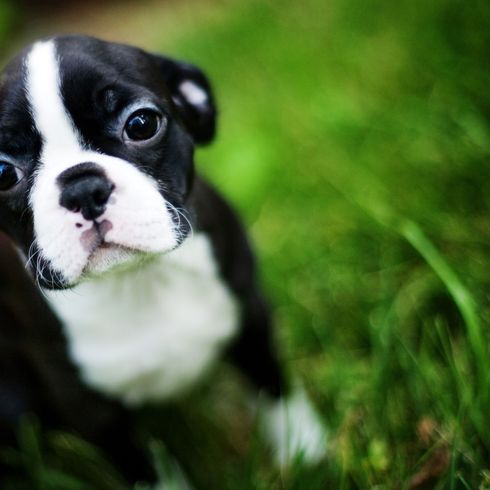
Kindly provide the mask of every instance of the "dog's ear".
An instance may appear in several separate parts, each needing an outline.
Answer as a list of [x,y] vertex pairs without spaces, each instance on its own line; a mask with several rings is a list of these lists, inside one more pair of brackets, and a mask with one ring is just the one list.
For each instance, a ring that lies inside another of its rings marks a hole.
[[175,105],[185,126],[197,144],[207,144],[214,138],[216,127],[216,109],[213,94],[208,79],[201,70],[191,64],[174,60],[160,55],[154,55],[165,80]]

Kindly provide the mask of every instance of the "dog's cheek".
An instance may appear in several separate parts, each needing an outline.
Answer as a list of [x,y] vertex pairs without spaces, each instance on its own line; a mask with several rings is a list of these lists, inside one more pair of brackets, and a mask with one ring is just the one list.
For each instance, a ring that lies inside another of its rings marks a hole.
[[115,183],[115,188],[109,202],[104,218],[111,222],[112,227],[105,236],[106,241],[149,252],[161,253],[170,250],[178,244],[177,236],[178,232],[172,219],[170,207],[160,193],[156,181],[145,175],[129,164],[120,163],[117,167],[104,165],[109,177]]

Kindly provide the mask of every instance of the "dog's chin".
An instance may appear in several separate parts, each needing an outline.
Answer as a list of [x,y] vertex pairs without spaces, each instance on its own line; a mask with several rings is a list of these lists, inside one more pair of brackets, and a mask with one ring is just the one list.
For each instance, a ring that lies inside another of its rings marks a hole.
[[151,253],[121,245],[113,243],[104,242],[92,252],[82,273],[77,283],[90,279],[102,276],[109,273],[129,270],[138,267],[141,263],[151,259],[160,254],[152,252]]
[[48,290],[56,290],[71,289],[83,282],[91,280],[96,280],[110,274],[128,271],[135,269],[158,256],[159,256],[169,251],[155,252],[150,252],[112,243],[102,242],[90,255],[81,273],[78,277],[67,280],[63,274],[49,267],[42,268],[41,274],[32,271],[36,278],[37,283],[41,289]]

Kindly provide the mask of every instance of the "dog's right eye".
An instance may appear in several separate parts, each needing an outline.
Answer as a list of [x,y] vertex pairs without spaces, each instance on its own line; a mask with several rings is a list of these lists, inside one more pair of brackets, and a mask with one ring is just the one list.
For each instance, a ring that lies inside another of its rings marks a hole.
[[160,128],[161,122],[161,118],[158,113],[150,109],[141,109],[131,114],[126,122],[124,131],[127,138],[134,141],[142,141],[150,139],[157,133]]
[[23,175],[21,171],[18,168],[11,164],[6,162],[0,162],[0,191],[5,191],[10,189],[13,187],[22,179]]

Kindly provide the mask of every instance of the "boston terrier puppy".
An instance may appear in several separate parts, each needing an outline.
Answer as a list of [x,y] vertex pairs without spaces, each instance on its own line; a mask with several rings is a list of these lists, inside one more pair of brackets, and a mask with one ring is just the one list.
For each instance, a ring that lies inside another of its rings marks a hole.
[[[8,353],[8,342],[0,343],[0,357],[11,360],[0,374],[0,423],[7,433],[21,414],[33,410],[46,422],[68,427],[105,448],[109,458],[127,462],[132,443],[126,415],[147,403],[163,402],[183,394],[205,376],[219,356],[226,356],[268,400],[263,416],[265,432],[281,465],[300,452],[307,460],[316,461],[323,455],[325,443],[323,429],[302,389],[287,389],[272,343],[269,313],[257,283],[253,257],[245,233],[231,208],[210,185],[194,173],[193,153],[195,145],[210,143],[215,134],[216,108],[208,78],[195,66],[131,47],[82,36],[61,36],[41,40],[26,48],[5,67],[0,83],[0,228],[12,238],[36,284],[62,325],[54,328],[55,320],[38,319],[40,331],[23,336],[23,352],[33,352],[27,363],[36,374],[20,377],[21,359]],[[144,477],[133,456],[133,479]],[[9,338],[9,325],[0,325],[0,337]]]

